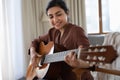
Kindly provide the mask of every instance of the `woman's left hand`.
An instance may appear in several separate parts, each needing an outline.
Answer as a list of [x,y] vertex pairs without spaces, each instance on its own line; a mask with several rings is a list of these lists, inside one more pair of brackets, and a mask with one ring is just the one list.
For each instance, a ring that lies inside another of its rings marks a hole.
[[84,61],[80,59],[77,59],[77,56],[75,52],[71,52],[65,56],[65,62],[72,67],[77,68],[88,68],[89,66],[89,64]]
[[72,67],[78,67],[79,61],[77,59],[77,54],[76,56],[75,52],[70,52],[69,54],[65,56],[65,62]]

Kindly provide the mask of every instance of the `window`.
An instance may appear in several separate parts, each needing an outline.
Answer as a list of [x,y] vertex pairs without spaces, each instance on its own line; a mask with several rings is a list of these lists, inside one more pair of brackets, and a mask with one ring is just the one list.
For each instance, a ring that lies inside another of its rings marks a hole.
[[118,8],[120,7],[119,2],[119,0],[85,0],[86,18],[86,24],[88,33],[104,33],[114,31],[120,31],[119,26],[120,28],[120,21],[119,23],[120,19],[120,10]]
[[86,26],[87,24],[87,29],[88,33],[92,33],[91,32],[95,33],[99,31],[99,20],[98,15],[99,17],[98,12],[98,3],[97,5],[98,1],[96,0],[91,0],[93,1],[89,0],[85,0],[86,10],[86,24],[87,22]]

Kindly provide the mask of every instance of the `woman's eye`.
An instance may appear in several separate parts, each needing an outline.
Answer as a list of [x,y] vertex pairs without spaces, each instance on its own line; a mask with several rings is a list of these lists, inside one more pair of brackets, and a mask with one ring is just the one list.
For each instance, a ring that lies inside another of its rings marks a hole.
[[57,16],[61,16],[63,14],[57,14]]
[[56,16],[61,16],[63,14],[57,14],[53,16],[49,15],[50,20],[51,19],[55,17],[54,16],[58,17]]
[[54,18],[52,17],[54,16],[49,16],[50,19]]

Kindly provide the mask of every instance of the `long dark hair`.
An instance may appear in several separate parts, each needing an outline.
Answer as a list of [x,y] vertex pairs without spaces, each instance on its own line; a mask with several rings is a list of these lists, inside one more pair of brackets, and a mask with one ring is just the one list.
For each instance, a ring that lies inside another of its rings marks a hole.
[[68,9],[66,3],[65,4],[64,0],[50,0],[46,8],[46,13],[47,15],[47,11],[52,7],[58,6],[58,7],[62,8],[65,12],[67,14],[69,10]]

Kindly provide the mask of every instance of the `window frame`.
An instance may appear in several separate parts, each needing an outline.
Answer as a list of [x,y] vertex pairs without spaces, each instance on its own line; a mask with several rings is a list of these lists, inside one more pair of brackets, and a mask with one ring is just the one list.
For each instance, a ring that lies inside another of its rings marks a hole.
[[88,34],[93,35],[106,34],[109,32],[104,32],[103,30],[103,26],[102,25],[103,23],[102,20],[103,22],[102,17],[102,0],[98,0],[98,9],[99,21],[99,32],[97,33],[88,33]]

